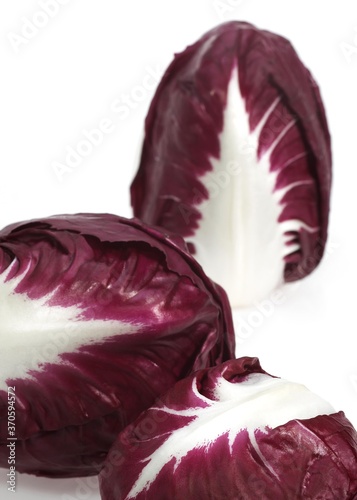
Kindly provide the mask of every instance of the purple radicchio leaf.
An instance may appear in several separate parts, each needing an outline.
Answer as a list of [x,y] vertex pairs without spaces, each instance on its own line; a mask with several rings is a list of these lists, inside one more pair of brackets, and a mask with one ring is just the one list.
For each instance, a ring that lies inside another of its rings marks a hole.
[[99,477],[102,500],[213,500],[233,499],[238,500],[355,500],[357,493],[357,433],[342,412],[336,413],[329,404],[303,386],[271,376],[262,370],[257,358],[241,358],[228,361],[215,368],[201,370],[178,382],[149,409],[145,411],[119,435],[110,451]]
[[280,36],[257,28],[247,23],[234,21],[218,26],[181,53],[177,54],[165,73],[153,99],[145,122],[145,136],[139,168],[131,187],[131,198],[135,216],[146,222],[175,231],[187,239],[190,248],[209,276],[225,288],[233,306],[245,306],[263,298],[282,282],[300,279],[312,272],[321,260],[326,242],[331,184],[331,160],[330,137],[323,105],[317,85],[289,42]]
[[234,336],[230,311],[225,293],[208,279],[186,248],[182,238],[165,234],[134,219],[129,220],[112,215],[79,214],[53,217],[14,224],[0,231],[0,467],[8,467],[7,387],[15,387],[16,401],[16,471],[39,475],[56,476],[77,476],[97,473],[117,433],[152,403],[157,396],[194,370],[214,365],[234,356]]

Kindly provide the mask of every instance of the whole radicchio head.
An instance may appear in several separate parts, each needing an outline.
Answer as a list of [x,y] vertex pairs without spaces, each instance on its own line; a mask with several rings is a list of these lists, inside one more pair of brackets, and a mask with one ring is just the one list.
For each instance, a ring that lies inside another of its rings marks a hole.
[[15,393],[16,433],[16,471],[48,476],[74,476],[97,474],[116,435],[164,391],[193,370],[217,364],[234,356],[234,337],[230,310],[224,292],[209,280],[187,250],[181,238],[160,232],[137,221],[106,214],[81,214],[58,216],[14,224],[0,231],[0,467],[8,467],[7,391],[10,386]]
[[327,237],[331,175],[330,137],[320,93],[312,76],[299,59],[294,49],[286,39],[243,22],[228,22],[208,32],[197,42],[176,56],[168,68],[156,92],[146,119],[145,136],[139,169],[131,187],[132,203],[135,215],[145,221],[174,231],[185,237],[192,251],[209,276],[225,288],[233,306],[245,306],[261,299],[283,282],[297,280],[309,274],[321,261]]
[[357,433],[342,412],[336,413],[330,404],[311,392],[304,386],[271,376],[264,372],[256,358],[241,358],[226,362],[215,368],[201,370],[180,381],[120,434],[109,453],[100,475],[102,500],[211,500],[260,500],[355,500],[357,493]]

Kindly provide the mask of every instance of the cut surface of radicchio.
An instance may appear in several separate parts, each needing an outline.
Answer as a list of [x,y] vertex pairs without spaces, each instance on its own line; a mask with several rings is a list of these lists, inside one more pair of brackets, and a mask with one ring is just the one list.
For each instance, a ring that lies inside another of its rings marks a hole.
[[261,367],[257,358],[246,358],[228,361],[215,368],[201,370],[178,382],[149,409],[145,411],[119,435],[110,451],[99,477],[102,500],[225,500],[229,499],[242,500],[355,500],[357,493],[357,433],[343,412],[335,412],[331,405],[301,385],[270,376]]
[[284,38],[246,23],[232,21],[216,27],[175,57],[165,73],[153,99],[145,122],[145,136],[139,168],[131,187],[131,198],[135,216],[146,222],[167,228],[185,237],[192,252],[210,277],[225,288],[233,306],[247,306],[263,298],[284,281],[293,281],[308,275],[320,262],[326,245],[331,184],[331,156],[330,137],[323,105],[317,85],[289,42]]
[[7,393],[9,386],[16,397],[16,471],[55,477],[90,475],[98,472],[114,439],[120,431],[154,401],[157,396],[194,370],[217,364],[234,356],[234,337],[230,310],[225,292],[208,279],[186,248],[181,238],[164,234],[137,221],[106,214],[79,214],[52,217],[14,224],[0,231],[0,466],[8,468],[8,442]]

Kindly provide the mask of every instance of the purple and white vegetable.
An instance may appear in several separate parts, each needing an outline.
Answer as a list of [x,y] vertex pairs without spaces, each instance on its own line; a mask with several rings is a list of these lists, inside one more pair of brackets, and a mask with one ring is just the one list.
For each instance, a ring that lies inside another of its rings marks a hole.
[[201,370],[180,381],[120,434],[109,453],[100,475],[100,481],[102,500],[228,500],[288,500],[354,500],[357,494],[357,433],[341,411],[337,413],[328,403],[301,385],[268,375],[261,367],[257,358],[241,358],[226,362],[215,368]]
[[131,187],[132,203],[135,215],[144,221],[175,231],[185,237],[190,248],[209,276],[225,288],[233,306],[245,306],[263,298],[283,282],[297,280],[309,274],[321,260],[326,242],[331,184],[331,161],[330,138],[324,109],[317,84],[286,39],[243,22],[228,22],[208,32],[197,42],[176,56],[166,71],[154,97],[146,119],[145,136],[139,169]]
[[157,396],[194,370],[218,364],[234,356],[234,337],[230,310],[225,293],[208,279],[186,248],[181,238],[162,233],[133,219],[129,220],[112,215],[79,214],[52,217],[10,225],[0,232],[0,466],[8,468],[8,390],[16,396],[15,432],[12,436],[16,437],[16,471],[49,476],[77,476],[97,473],[112,443],[119,432],[153,402]]

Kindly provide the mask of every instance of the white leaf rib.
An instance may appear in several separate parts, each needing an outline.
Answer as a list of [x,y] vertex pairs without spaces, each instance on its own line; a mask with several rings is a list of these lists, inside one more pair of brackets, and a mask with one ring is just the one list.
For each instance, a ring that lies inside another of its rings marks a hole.
[[[264,374],[254,374],[248,376],[244,381],[237,383],[232,383],[223,378],[219,379],[214,393],[219,398],[222,394],[223,400],[211,401],[210,405],[203,408],[188,408],[184,410],[176,410],[170,409],[169,414],[180,416],[195,416],[194,420],[187,423],[182,422],[182,427],[175,429],[155,451],[143,461],[143,467],[126,498],[131,499],[150,487],[166,464],[174,460],[174,471],[190,451],[194,449],[207,449],[214,444],[219,437],[226,435],[231,455],[232,455],[234,442],[240,432],[247,431],[251,441],[258,454],[269,470],[274,474],[258,446],[255,437],[255,431],[259,429],[264,431],[270,428],[274,428],[296,418],[311,418],[324,413],[333,413],[334,409],[330,405],[301,385],[293,383]],[[196,386],[195,395],[198,391],[196,379],[193,379],[193,387]],[[202,395],[202,400],[206,402],[207,398]],[[165,405],[165,411],[169,409]]]
[[7,386],[6,380],[20,378],[32,379],[30,371],[42,371],[44,363],[62,363],[61,355],[67,352],[74,352],[84,345],[103,342],[107,339],[115,335],[135,333],[140,331],[141,326],[116,320],[93,319],[89,320],[82,319],[83,310],[80,306],[80,296],[78,305],[66,307],[49,305],[52,296],[56,293],[56,289],[40,298],[32,299],[25,293],[19,293],[15,291],[21,280],[25,278],[30,268],[30,263],[23,273],[8,280],[10,269],[0,275],[0,337],[2,345],[0,363],[0,389],[6,390]]

